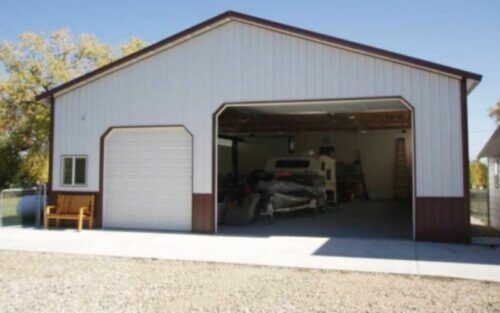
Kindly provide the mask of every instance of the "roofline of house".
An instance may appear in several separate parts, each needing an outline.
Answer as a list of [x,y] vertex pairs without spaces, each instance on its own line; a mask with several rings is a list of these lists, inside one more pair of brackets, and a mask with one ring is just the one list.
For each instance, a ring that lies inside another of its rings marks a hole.
[[69,88],[101,75],[116,68],[152,53],[156,50],[166,46],[195,33],[227,19],[233,19],[260,25],[266,27],[332,44],[360,52],[398,61],[410,65],[458,77],[472,80],[470,87],[468,89],[469,92],[482,80],[482,75],[420,59],[366,45],[343,39],[311,31],[288,25],[233,11],[228,11],[223,13],[173,35],[144,48],[136,52],[121,58],[110,63],[53,88],[38,95],[35,99],[40,100],[52,96]]
[[490,150],[493,150],[495,146],[494,147],[495,142],[500,136],[500,125],[497,127],[479,153],[477,158],[490,157],[496,157],[500,156],[500,148],[497,148],[497,152],[493,152]]

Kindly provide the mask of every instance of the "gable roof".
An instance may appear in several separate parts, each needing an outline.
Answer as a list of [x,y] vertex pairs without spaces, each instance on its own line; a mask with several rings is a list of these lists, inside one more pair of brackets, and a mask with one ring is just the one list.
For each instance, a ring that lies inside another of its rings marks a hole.
[[497,128],[490,138],[481,151],[478,156],[478,158],[487,157],[500,157],[500,126],[497,127]]
[[128,63],[136,61],[154,53],[156,50],[173,45],[176,42],[186,37],[190,38],[197,33],[204,30],[209,30],[213,25],[223,23],[232,20],[240,21],[275,30],[335,45],[362,53],[376,56],[431,71],[438,72],[459,78],[466,79],[469,92],[479,83],[482,77],[481,75],[455,68],[412,57],[335,37],[299,28],[268,20],[232,11],[228,11],[223,13],[180,32],[115,61],[46,91],[37,96],[37,100],[43,99],[100,76],[108,72],[124,66]]

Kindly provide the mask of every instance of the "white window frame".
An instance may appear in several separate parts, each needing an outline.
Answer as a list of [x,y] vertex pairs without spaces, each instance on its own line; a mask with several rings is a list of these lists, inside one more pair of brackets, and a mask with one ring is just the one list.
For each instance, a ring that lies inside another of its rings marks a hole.
[[[67,187],[85,187],[87,186],[88,176],[88,159],[87,155],[63,155],[61,156],[60,167],[60,186]],[[86,181],[82,184],[76,184],[75,181],[76,163],[76,159],[84,159],[85,161],[85,178],[83,179]],[[71,184],[65,184],[64,181],[64,169],[65,171],[64,164],[64,160],[66,159],[72,159],[72,163]]]

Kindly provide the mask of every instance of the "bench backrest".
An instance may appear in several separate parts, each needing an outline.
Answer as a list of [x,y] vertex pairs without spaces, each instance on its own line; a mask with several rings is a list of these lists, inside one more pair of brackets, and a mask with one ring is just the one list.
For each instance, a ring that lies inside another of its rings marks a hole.
[[94,201],[95,195],[76,195],[58,194],[57,197],[57,202],[56,209],[57,213],[74,214],[79,214],[80,207],[86,207],[89,209],[89,213],[93,215],[94,209]]

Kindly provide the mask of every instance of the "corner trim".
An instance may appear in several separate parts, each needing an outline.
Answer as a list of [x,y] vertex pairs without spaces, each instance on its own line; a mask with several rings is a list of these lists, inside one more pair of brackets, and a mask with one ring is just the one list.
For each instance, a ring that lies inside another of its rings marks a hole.
[[48,178],[48,184],[47,191],[49,194],[52,190],[53,181],[54,153],[54,143],[55,121],[55,99],[54,95],[50,95],[50,123],[49,146],[49,162],[48,171],[49,169]]
[[469,179],[470,175],[469,170],[469,156],[468,133],[468,118],[467,87],[467,82],[465,78],[462,78],[460,85],[461,116],[462,146],[463,170],[463,186],[464,208],[463,212],[464,216],[464,221],[465,223],[464,228],[466,235],[470,240],[471,231],[470,214],[470,200]]

